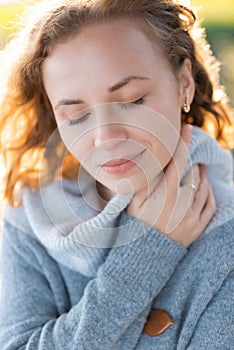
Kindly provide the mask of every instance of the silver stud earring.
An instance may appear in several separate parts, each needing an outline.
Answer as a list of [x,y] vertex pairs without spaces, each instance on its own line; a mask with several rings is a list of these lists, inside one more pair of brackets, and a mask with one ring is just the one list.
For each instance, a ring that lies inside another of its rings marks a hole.
[[190,107],[189,96],[187,95],[185,99],[185,102],[183,106],[183,110],[186,114],[187,113],[190,111]]

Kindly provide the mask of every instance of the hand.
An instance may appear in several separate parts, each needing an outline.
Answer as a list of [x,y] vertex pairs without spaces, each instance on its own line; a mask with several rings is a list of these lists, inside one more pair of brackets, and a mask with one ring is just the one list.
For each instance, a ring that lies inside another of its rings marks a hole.
[[167,167],[164,173],[160,174],[161,178],[156,180],[155,184],[150,184],[150,188],[146,188],[134,195],[132,200],[127,209],[128,214],[140,219],[149,225],[154,227],[169,238],[187,248],[190,244],[200,236],[216,211],[216,206],[212,188],[208,180],[205,166],[196,164],[192,166],[181,184],[181,177],[185,166],[187,162],[189,153],[188,151],[192,133],[190,126],[183,126],[181,133],[181,137],[174,155]]

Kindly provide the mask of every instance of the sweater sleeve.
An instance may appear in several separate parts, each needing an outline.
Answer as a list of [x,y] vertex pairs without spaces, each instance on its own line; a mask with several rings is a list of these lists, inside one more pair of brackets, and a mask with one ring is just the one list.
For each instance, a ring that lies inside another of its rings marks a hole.
[[[5,350],[23,349],[32,350],[76,350],[103,350],[107,349],[122,350],[128,350],[135,349],[150,309],[153,298],[157,295],[167,282],[186,253],[187,249],[174,242],[153,228],[147,226],[147,233],[135,241],[123,246],[113,248],[105,261],[98,269],[97,277],[89,281],[86,286],[82,297],[78,303],[65,312],[60,312],[57,308],[56,298],[62,297],[52,291],[44,269],[50,270],[50,266],[45,266],[48,260],[40,251],[43,247],[32,237],[25,234],[11,225],[5,221],[3,233],[2,260],[2,291],[0,307],[1,324],[0,329],[0,349]],[[52,269],[49,273],[53,273]]]
[[220,289],[211,300],[202,314],[198,322],[191,340],[187,350],[214,350],[228,350],[233,349],[234,333],[234,296],[233,298],[234,290],[234,271],[229,273]]

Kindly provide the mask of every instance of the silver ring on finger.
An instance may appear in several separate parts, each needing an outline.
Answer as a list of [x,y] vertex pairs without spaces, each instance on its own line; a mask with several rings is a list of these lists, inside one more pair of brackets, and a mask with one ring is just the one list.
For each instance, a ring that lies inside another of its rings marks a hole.
[[191,184],[188,185],[191,186],[194,192],[195,194],[197,189],[196,186],[197,185],[195,185],[191,183]]

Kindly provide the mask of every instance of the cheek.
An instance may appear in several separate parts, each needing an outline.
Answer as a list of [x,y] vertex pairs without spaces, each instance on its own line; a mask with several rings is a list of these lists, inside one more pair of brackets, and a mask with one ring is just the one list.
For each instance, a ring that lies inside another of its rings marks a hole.
[[165,104],[165,102],[159,106],[154,105],[155,115],[154,123],[151,123],[151,131],[154,136],[152,138],[152,142],[154,145],[154,153],[157,152],[158,156],[162,159],[164,164],[173,156],[178,143],[180,137],[181,121],[181,108],[179,98],[175,98]]
[[154,150],[153,152],[158,159],[163,169],[164,168],[165,168],[173,156],[175,152],[180,137],[179,128],[173,127],[171,127],[166,130],[163,128],[161,129],[161,133],[159,134],[157,142],[154,143]]
[[170,85],[169,82],[166,87],[162,88],[158,91],[152,96],[151,97],[149,101],[149,107],[153,109],[153,110],[164,118],[168,120],[176,129],[180,128],[181,118],[181,99],[179,90],[178,86],[173,82],[175,81],[170,81]]
[[179,133],[176,131],[174,131],[172,136],[168,136],[171,134],[165,134],[161,133],[154,136],[155,137],[150,137],[145,135],[144,142],[146,143],[147,140],[147,149],[150,153],[150,158],[149,163],[156,168],[160,167],[161,170],[165,168],[165,167],[169,162],[173,156],[178,143],[179,137]]
[[151,157],[150,163],[160,164],[162,170],[167,165],[173,156],[179,140],[180,136],[180,127],[181,123],[180,110],[177,106],[177,111],[171,109],[171,112],[168,108],[166,109],[161,109],[161,113],[157,113],[159,112],[154,109],[153,113],[148,113],[149,118],[145,118],[143,123],[144,127],[140,135],[141,139],[143,143],[150,152],[152,152]]
[[84,141],[82,142],[77,141],[77,142],[72,145],[69,150],[80,163],[83,164],[89,161],[92,149],[88,143]]
[[161,122],[159,122],[159,126],[166,123],[171,124],[177,131],[180,127],[181,123],[181,107],[179,103],[178,102],[180,101],[174,101],[173,105],[169,100],[168,102],[161,104],[157,104],[152,105],[152,109],[154,110],[156,114],[159,114],[160,118],[157,115],[158,120],[161,119]]
[[83,133],[82,135],[75,126],[69,126],[64,123],[58,127],[61,138],[68,151],[82,164],[82,163],[87,162],[90,157],[91,153],[93,149],[92,135]]
[[[180,135],[180,115],[175,116],[171,118],[160,115],[162,114],[155,113],[154,118],[149,121],[144,123],[144,129],[145,131],[141,133],[141,138],[145,144],[150,144],[153,150],[155,155],[155,149],[160,158],[162,151],[163,154],[168,153],[173,155],[179,139]],[[146,131],[147,128],[147,133]]]

